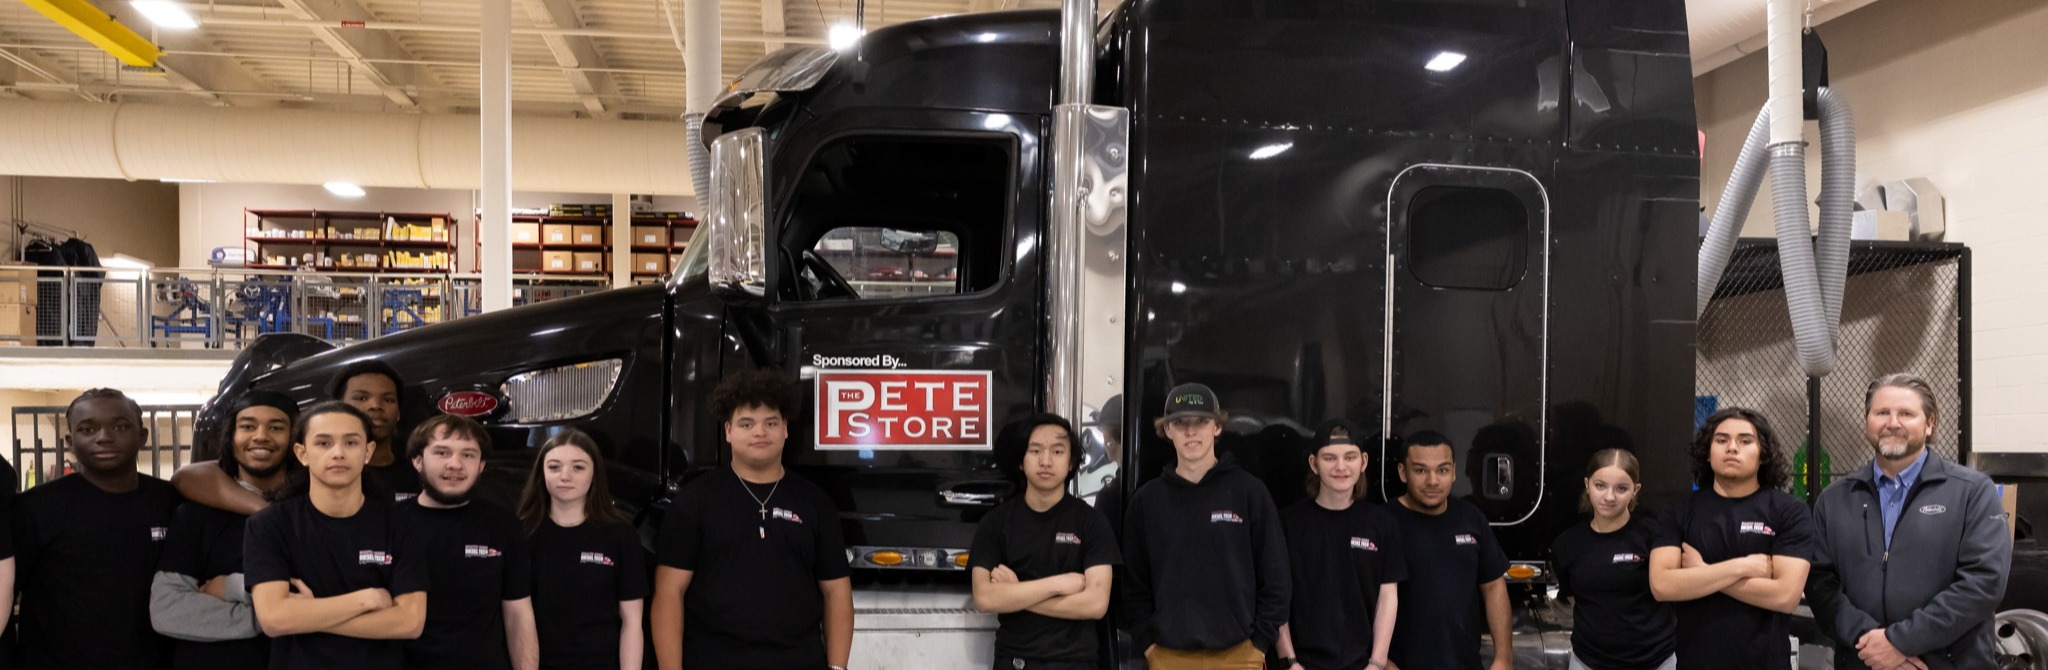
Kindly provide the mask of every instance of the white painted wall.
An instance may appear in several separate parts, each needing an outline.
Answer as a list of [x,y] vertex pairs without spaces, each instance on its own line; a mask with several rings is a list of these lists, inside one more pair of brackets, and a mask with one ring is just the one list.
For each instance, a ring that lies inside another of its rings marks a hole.
[[[1950,241],[1968,243],[1974,254],[1972,297],[1974,448],[1980,451],[2048,451],[2048,433],[2039,429],[2048,418],[2048,67],[2048,4],[2033,0],[1971,0],[1966,11],[1950,0],[1883,0],[1820,28],[1830,48],[1833,88],[1844,94],[1857,115],[1860,172],[1880,181],[1925,176],[1946,193]],[[1701,127],[1709,134],[1702,183],[1709,208],[1718,198],[1740,144],[1765,96],[1765,60],[1758,53],[1696,79]],[[1769,198],[1761,197],[1743,231],[1750,235],[1770,235]]]

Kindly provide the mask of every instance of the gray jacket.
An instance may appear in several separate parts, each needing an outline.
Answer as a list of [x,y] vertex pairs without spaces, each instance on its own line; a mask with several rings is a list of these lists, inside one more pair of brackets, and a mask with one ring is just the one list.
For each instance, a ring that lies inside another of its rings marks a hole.
[[2001,504],[1994,486],[1987,476],[1947,461],[1930,451],[1916,482],[1907,492],[1890,551],[1885,548],[1883,520],[1874,476],[1868,463],[1822,492],[1813,510],[1820,547],[1805,594],[1823,629],[1837,641],[1836,668],[1865,668],[1854,647],[1866,631],[1883,627],[1890,642],[1905,655],[1918,657],[1931,668],[1993,668],[1994,639],[1992,621],[2006,589],[2012,550]]

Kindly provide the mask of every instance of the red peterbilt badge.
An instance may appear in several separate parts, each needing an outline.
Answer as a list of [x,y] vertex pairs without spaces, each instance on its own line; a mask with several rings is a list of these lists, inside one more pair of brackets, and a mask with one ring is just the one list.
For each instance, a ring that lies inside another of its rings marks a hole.
[[478,391],[459,391],[449,393],[441,397],[437,404],[438,409],[445,414],[474,418],[489,415],[495,412],[500,404],[499,400],[490,394]]
[[986,371],[821,370],[816,373],[815,386],[816,399],[815,443],[820,450],[873,449],[971,450],[991,448],[990,372]]

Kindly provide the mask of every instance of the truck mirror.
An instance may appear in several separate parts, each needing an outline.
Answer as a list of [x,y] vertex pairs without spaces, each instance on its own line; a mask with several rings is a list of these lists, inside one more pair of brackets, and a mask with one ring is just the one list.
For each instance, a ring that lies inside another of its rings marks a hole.
[[714,141],[711,148],[710,188],[705,209],[705,240],[708,244],[709,278],[711,285],[745,291],[757,296],[764,294],[768,267],[765,239],[765,161],[762,129],[747,128],[725,134]]

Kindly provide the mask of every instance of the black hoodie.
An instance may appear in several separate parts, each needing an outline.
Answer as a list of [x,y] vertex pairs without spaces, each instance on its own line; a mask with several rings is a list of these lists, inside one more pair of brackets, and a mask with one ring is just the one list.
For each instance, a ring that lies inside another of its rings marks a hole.
[[1231,455],[1224,455],[1199,483],[1188,482],[1168,466],[1160,477],[1142,486],[1129,502],[1124,540],[1128,578],[1123,582],[1132,631],[1140,643],[1185,651],[1226,651],[1249,639],[1261,651],[1269,650],[1279,628],[1289,616],[1291,581],[1283,528],[1267,488],[1256,478],[1240,469]]

